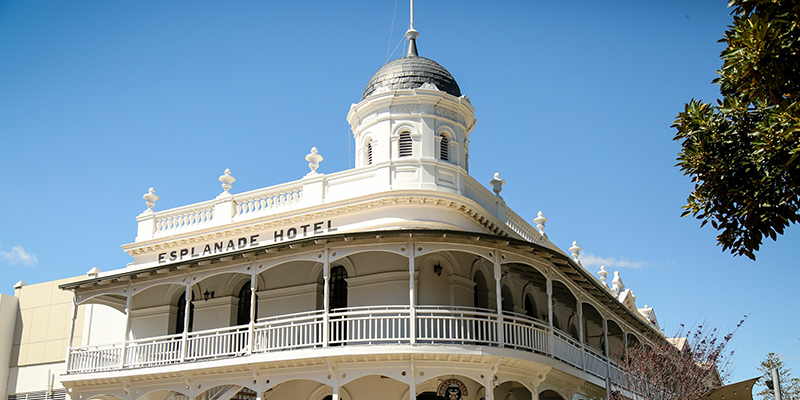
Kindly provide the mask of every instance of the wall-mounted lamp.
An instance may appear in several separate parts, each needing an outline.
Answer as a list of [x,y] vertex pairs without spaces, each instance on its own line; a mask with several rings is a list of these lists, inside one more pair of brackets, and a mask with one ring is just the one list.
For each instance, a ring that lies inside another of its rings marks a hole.
[[204,301],[208,301],[210,297],[212,300],[214,297],[214,291],[209,292],[207,288],[206,291],[203,293]]
[[434,272],[439,276],[441,276],[443,271],[443,268],[439,262],[432,268],[434,268]]

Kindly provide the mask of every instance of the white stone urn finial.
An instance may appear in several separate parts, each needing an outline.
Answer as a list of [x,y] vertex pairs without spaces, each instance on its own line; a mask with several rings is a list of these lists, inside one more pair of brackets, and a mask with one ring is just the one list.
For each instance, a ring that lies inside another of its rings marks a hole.
[[543,212],[539,210],[537,218],[536,218],[532,221],[535,223],[540,234],[544,234],[545,224],[548,220],[548,219],[543,216]]
[[152,186],[144,196],[143,194],[143,199],[147,200],[146,201],[146,205],[150,211],[154,207],[155,203],[159,198],[160,197],[155,194],[155,190]]
[[323,157],[318,154],[318,150],[316,147],[312,147],[309,154],[304,159],[310,163],[308,165],[311,170],[311,174],[317,174],[316,169],[317,170],[321,161],[323,161]]
[[225,169],[224,174],[219,177],[219,181],[222,182],[222,189],[223,187],[225,193],[229,193],[229,191],[232,187],[232,182],[233,184],[236,180],[231,174],[231,173],[230,169]]
[[612,288],[616,294],[620,293],[624,290],[625,286],[623,283],[618,270],[614,272],[614,277],[612,280]]
[[572,245],[569,249],[573,258],[577,261],[579,256],[582,249],[581,247],[577,246],[577,241],[573,241]]
[[597,274],[601,277],[600,278],[604,285],[605,287],[606,283],[607,277],[609,273],[605,268],[604,266],[601,266],[600,272],[599,270]]
[[503,185],[507,182],[500,178],[500,175],[498,171],[494,175],[493,179],[489,182],[492,186],[494,193],[499,197],[502,190]]

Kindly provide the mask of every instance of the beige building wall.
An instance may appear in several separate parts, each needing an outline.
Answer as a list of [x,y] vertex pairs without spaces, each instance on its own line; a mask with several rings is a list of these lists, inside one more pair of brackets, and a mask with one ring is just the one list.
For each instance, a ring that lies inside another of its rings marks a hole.
[[[19,306],[15,311],[13,341],[10,347],[10,357],[7,389],[4,398],[9,394],[35,392],[62,388],[57,376],[66,372],[65,358],[70,332],[73,301],[73,292],[62,291],[57,287],[61,284],[76,280],[76,278],[65,279],[18,287],[14,293]],[[80,345],[84,307],[80,307],[76,323],[74,344]]]
[[18,298],[4,294],[0,294],[0,394],[5,398],[7,391],[7,387],[11,355],[11,351],[15,330],[16,318],[18,311]]
[[[17,287],[14,296],[3,296],[0,305],[0,358],[4,348],[10,348],[6,373],[2,371],[3,358],[0,359],[0,377],[8,376],[6,388],[0,387],[1,400],[6,399],[9,394],[27,393],[63,389],[59,376],[66,373],[66,365],[65,358],[69,340],[72,321],[73,293],[59,289],[59,285],[86,278],[83,276]],[[78,307],[72,344],[73,348],[122,340],[125,318],[123,313],[108,306],[97,304],[88,304]],[[3,346],[5,325],[3,317],[9,319],[9,334],[13,339],[8,339],[8,346]],[[6,316],[6,308],[13,309],[11,316]],[[91,338],[87,332],[94,332]],[[7,306],[6,297],[10,298]]]
[[[19,310],[12,348],[11,361],[11,366],[25,366],[64,361],[70,333],[73,302],[73,292],[59,290],[58,285],[76,280],[73,278],[65,279],[24,286],[15,290],[15,295],[19,301]],[[75,338],[74,343],[80,346],[81,328],[83,324],[83,313],[79,313],[76,323]]]

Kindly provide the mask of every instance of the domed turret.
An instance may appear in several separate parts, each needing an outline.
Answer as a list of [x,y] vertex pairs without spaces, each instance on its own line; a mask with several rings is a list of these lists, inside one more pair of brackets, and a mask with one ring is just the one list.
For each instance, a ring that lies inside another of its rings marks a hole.
[[456,97],[461,97],[460,88],[453,77],[444,67],[432,60],[419,56],[417,51],[416,40],[419,34],[413,27],[413,15],[410,29],[405,33],[409,43],[409,48],[406,57],[394,60],[383,65],[371,78],[362,96],[362,100],[376,92],[406,89],[414,89],[422,87],[435,88]]
[[417,53],[416,40],[419,34],[413,27],[413,5],[410,29],[405,33],[408,40],[408,52],[406,56],[386,63],[371,78],[364,91],[360,103],[352,105],[347,117],[356,142],[356,166],[376,169],[376,176],[392,177],[384,183],[394,189],[426,189],[459,193],[466,183],[469,153],[469,135],[475,124],[474,110],[467,97],[462,95],[460,88],[453,76],[441,65]]
[[461,94],[459,86],[453,77],[444,67],[432,60],[414,55],[410,55],[392,61],[382,66],[369,81],[363,94],[362,99],[366,98],[380,88],[385,88],[389,90],[414,89],[422,87],[426,84],[433,84],[438,89],[459,98]]

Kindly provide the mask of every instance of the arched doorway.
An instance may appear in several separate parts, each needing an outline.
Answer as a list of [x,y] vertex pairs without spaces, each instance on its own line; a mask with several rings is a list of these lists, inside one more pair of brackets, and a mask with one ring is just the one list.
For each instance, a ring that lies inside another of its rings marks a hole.
[[473,301],[474,299],[474,307],[478,308],[489,309],[489,292],[487,283],[482,272],[477,270],[473,279],[475,283],[474,294]]
[[[244,325],[249,324],[250,320],[252,295],[251,282],[245,282],[241,287],[238,293],[237,316],[237,325]],[[257,316],[258,304],[256,296],[256,311],[255,315]]]
[[348,284],[346,280],[348,276],[345,267],[341,266],[336,266],[331,269],[330,276],[330,282],[329,305],[331,310],[342,308],[346,308],[348,303],[347,299],[348,295]]
[[[182,333],[184,330],[184,324],[186,316],[186,296],[184,291],[178,298],[176,305],[175,331],[171,333],[175,334]],[[193,328],[194,312],[194,303],[195,297],[193,291],[191,295],[191,300],[189,308],[188,325],[187,332],[192,332]]]

